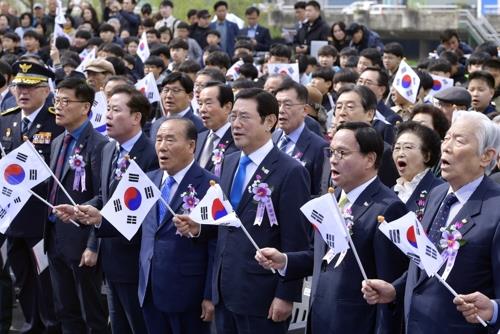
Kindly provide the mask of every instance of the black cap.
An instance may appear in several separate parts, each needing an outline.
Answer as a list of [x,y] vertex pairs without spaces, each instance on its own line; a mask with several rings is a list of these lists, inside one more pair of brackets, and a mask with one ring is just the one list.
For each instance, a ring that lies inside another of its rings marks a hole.
[[13,72],[17,74],[11,83],[21,85],[36,85],[42,83],[48,83],[48,79],[50,78],[53,80],[55,77],[54,73],[49,69],[39,64],[32,62],[24,61],[16,62],[13,66]]
[[434,97],[438,100],[447,103],[454,104],[460,106],[464,106],[468,109],[471,103],[471,95],[468,90],[462,87],[458,87],[454,86],[443,90],[435,94]]

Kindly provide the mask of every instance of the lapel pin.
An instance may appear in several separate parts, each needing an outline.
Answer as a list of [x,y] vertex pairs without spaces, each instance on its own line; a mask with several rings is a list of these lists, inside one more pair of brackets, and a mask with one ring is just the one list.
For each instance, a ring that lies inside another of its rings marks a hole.
[[269,172],[269,169],[267,169],[264,167],[262,167],[261,170],[266,174],[270,173]]
[[42,128],[41,127],[41,124],[37,124],[36,127],[38,129]]
[[370,204],[368,202],[364,202],[363,206],[364,205],[366,207]]
[[18,123],[17,122],[13,122],[13,127],[16,127]]

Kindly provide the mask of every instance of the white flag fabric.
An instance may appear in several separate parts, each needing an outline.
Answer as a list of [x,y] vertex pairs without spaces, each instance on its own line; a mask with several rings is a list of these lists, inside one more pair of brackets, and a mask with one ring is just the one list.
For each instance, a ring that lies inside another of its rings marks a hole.
[[130,160],[130,164],[118,185],[113,195],[101,211],[101,215],[120,232],[123,236],[129,240],[136,234],[145,218],[153,206],[161,196],[161,193],[157,186],[151,181],[141,169],[134,160]]
[[94,102],[92,106],[91,111],[89,114],[89,118],[94,128],[99,132],[104,135],[106,135],[106,123],[107,101],[106,96],[103,91],[95,92]]
[[56,16],[55,20],[55,24],[65,24],[66,22],[66,20],[64,12],[62,5],[62,1],[61,0],[57,0]]
[[217,184],[209,187],[205,195],[191,212],[189,216],[194,222],[201,224],[227,226],[232,226],[237,227],[241,226],[241,222],[234,211],[229,201],[225,197],[223,192],[219,185]]
[[439,270],[443,264],[444,260],[434,244],[430,241],[417,217],[415,215],[414,223],[419,254],[421,260],[421,264],[423,268],[426,272],[429,277],[434,276]]
[[59,24],[54,24],[54,37],[53,35],[54,44],[55,46],[55,41],[57,38],[58,37],[62,37],[66,38],[70,43],[72,41],[71,37],[65,33]]
[[[76,71],[83,73],[85,72],[85,69],[88,63],[93,60],[96,59],[96,48],[94,48],[90,51],[85,53],[84,56],[84,57],[79,65],[75,70]],[[82,53],[80,55],[84,54],[83,50]]]
[[150,52],[145,31],[144,31],[141,36],[137,50],[137,54],[144,63],[150,55]]
[[417,98],[418,90],[420,83],[420,79],[414,70],[402,59],[392,85],[398,92],[401,96],[410,102],[415,103]]
[[153,73],[148,73],[144,78],[139,80],[135,85],[135,88],[147,97],[150,103],[156,102],[160,101],[160,93],[159,93]]
[[2,186],[2,191],[0,194],[0,233],[4,234],[10,226],[12,222],[17,215],[29,199],[31,195],[28,190],[22,189],[17,189],[10,193],[4,191],[4,186]]
[[450,88],[454,86],[454,80],[450,78],[435,75],[431,74],[431,75],[433,79],[433,86],[428,95],[428,97],[432,97],[433,96],[437,93],[446,89]]
[[48,267],[48,258],[44,250],[43,243],[44,240],[42,239],[32,248],[35,260],[36,268],[39,275]]
[[278,74],[287,75],[291,78],[298,83],[300,83],[300,79],[299,68],[297,63],[291,63],[289,64],[284,63],[280,64],[268,64],[268,73],[271,75]]
[[228,70],[226,74],[226,77],[231,77],[231,81],[232,79],[233,81],[239,78],[240,74],[240,66],[244,64],[243,60],[240,59],[231,66]]
[[344,220],[336,206],[335,199],[330,192],[326,194],[311,200],[305,204],[300,209],[302,212],[310,222],[319,232],[324,240],[333,252],[335,254],[347,251],[349,248]]

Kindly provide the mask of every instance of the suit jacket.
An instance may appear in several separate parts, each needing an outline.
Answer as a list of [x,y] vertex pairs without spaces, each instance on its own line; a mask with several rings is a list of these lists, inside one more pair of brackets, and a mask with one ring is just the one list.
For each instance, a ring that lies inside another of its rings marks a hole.
[[[103,219],[101,226],[95,229],[96,236],[101,238],[100,249],[100,253],[102,268],[108,281],[134,283],[138,283],[138,269],[141,238],[141,230],[129,241],[121,234],[107,220]],[[100,209],[110,200],[119,181],[110,182],[112,175],[115,171],[113,168],[113,159],[116,148],[116,142],[109,142],[104,147],[102,151],[102,167],[100,177],[101,183],[99,195],[86,203]],[[134,160],[143,171],[147,172],[159,168],[158,161],[154,146],[143,132],[129,153],[130,158]]]
[[385,142],[384,143],[384,149],[381,160],[380,166],[378,170],[378,175],[383,184],[389,187],[393,187],[396,183],[396,181],[399,176],[399,174],[395,165],[394,161],[392,157],[392,146]]
[[1,100],[0,108],[0,112],[3,112],[11,108],[16,107],[17,103],[15,98],[9,90],[2,101]]
[[[100,184],[101,166],[101,155],[103,147],[108,141],[107,139],[95,130],[90,122],[88,122],[77,141],[72,152],[68,152],[60,180],[65,189],[77,204],[84,203],[88,201],[98,194]],[[79,263],[81,255],[86,248],[97,251],[97,240],[95,239],[94,228],[90,226],[82,225],[76,228],[73,224],[65,223],[56,218],[55,222],[46,219],[44,234],[44,246],[45,250],[50,252],[56,245],[50,242],[56,242],[58,250],[65,255],[68,260]],[[85,163],[85,181],[86,191],[73,190],[73,183],[75,176],[75,171],[70,168],[68,161],[71,155],[75,155],[75,148],[79,148],[82,157]],[[58,156],[63,143],[64,134],[60,134],[53,142],[51,148],[51,158],[50,167],[55,172]],[[72,203],[59,187],[56,194],[55,205]],[[49,189],[51,189],[54,181],[50,178],[49,185]],[[50,236],[55,233],[55,240]],[[47,211],[45,211],[45,217],[47,217]]]
[[[256,51],[269,51],[269,49],[271,42],[271,38],[270,34],[269,29],[266,28],[261,26],[262,25],[257,25],[257,26],[255,34],[255,39],[257,43],[254,47],[255,52]],[[246,28],[241,29],[238,37],[242,37],[247,38],[248,35],[249,27],[244,27]]]
[[[257,176],[261,176],[261,182],[267,183],[272,189],[271,198],[279,225],[271,227],[267,212],[260,226],[254,225],[257,207],[249,191],[244,191],[238,207],[234,209],[244,225],[259,247],[273,247],[285,252],[305,250],[309,248],[308,230],[309,226],[299,209],[310,197],[309,186],[310,182],[308,173],[300,163],[274,147],[267,155],[250,180],[248,185],[252,185]],[[302,279],[285,282],[270,271],[262,268],[254,259],[255,249],[240,228],[233,227],[219,228],[214,270],[213,301],[216,305],[222,300],[227,309],[238,314],[267,317],[272,300],[276,297],[289,301],[301,301]],[[240,157],[240,153],[234,153],[226,157],[222,168],[221,187],[225,193],[229,194]]]
[[[232,135],[230,127],[220,140],[218,144],[224,144],[225,148],[224,157],[234,152],[239,151],[235,144]],[[195,160],[199,163],[207,138],[210,133],[210,129],[202,132],[198,134],[198,138],[196,143],[195,156]],[[212,159],[213,153],[205,166],[200,166],[213,173],[215,168],[214,162],[213,164]]]
[[[287,277],[298,277],[310,274],[314,261],[311,298],[310,320],[313,333],[400,333],[402,314],[396,309],[386,305],[372,306],[366,303],[360,291],[360,284],[363,278],[352,251],[349,250],[342,263],[335,269],[336,257],[328,264],[322,260],[327,251],[327,246],[317,231],[314,241],[314,260],[311,252],[293,254],[288,254]],[[352,238],[364,268],[368,277],[389,278],[399,277],[407,268],[408,262],[404,255],[378,230],[377,216],[382,215],[389,221],[399,218],[407,212],[405,205],[399,200],[393,191],[382,184],[380,180],[376,179],[364,190],[351,207],[354,224]],[[337,191],[337,196],[340,196],[340,187]]]
[[[18,237],[41,238],[43,235],[44,218],[47,213],[47,206],[39,200],[32,196],[14,219],[6,234],[8,237]],[[36,149],[44,158],[48,165],[50,157],[50,145],[57,136],[62,133],[64,129],[56,124],[54,114],[53,107],[44,106],[40,111],[30,126],[27,135],[28,139],[33,143]],[[24,141],[21,137],[21,108],[16,107],[3,111],[0,115],[0,128],[1,142],[7,154],[24,143]],[[31,189],[45,199],[48,195],[46,182]]]
[[[182,312],[198,310],[203,299],[211,300],[211,288],[213,255],[215,247],[215,238],[186,238],[176,234],[176,229],[172,222],[172,216],[168,210],[164,220],[158,225],[158,203],[150,211],[142,225],[142,240],[140,253],[139,274],[139,287],[138,292],[140,305],[143,305],[149,284],[155,307],[163,312]],[[196,190],[198,198],[203,198],[209,186],[210,179],[218,181],[215,176],[198,166],[195,162],[188,171],[179,185],[169,204],[175,212],[182,212],[182,199],[181,194],[187,190],[188,185],[192,185]],[[162,169],[147,174],[159,188],[161,183],[163,174]]]
[[[194,114],[192,107],[190,107],[190,110],[181,118],[186,118],[192,121],[194,124],[198,132],[199,133],[203,131],[207,130],[203,125],[203,124],[200,118]],[[154,121],[151,126],[150,133],[150,137],[153,142],[155,142],[157,133],[161,125],[168,118],[165,116],[161,116],[161,117]]]
[[423,191],[427,191],[427,195],[432,189],[441,184],[445,182],[441,179],[435,177],[431,170],[429,170],[422,179],[417,186],[410,197],[405,203],[409,211],[416,212],[419,208],[417,204]]
[[[330,145],[323,139],[315,134],[306,127],[305,126],[298,140],[292,153],[292,157],[299,161],[306,168],[309,173],[311,181],[311,195],[319,195],[321,188],[321,178],[323,170],[323,163],[325,159],[325,149]],[[283,133],[282,129],[277,129],[273,134],[273,141],[276,146]]]
[[[227,25],[226,28],[226,49],[221,51],[227,52],[226,53],[231,57],[232,57],[234,53],[234,47],[236,39],[239,33],[239,28],[237,24],[226,19],[225,21]],[[217,26],[218,22],[216,21],[209,24],[210,30],[217,30]]]
[[[458,293],[467,294],[478,291],[492,299],[496,299],[498,304],[500,296],[500,235],[500,211],[498,207],[500,200],[500,187],[491,180],[485,177],[466,203],[451,222],[468,220],[459,230],[467,244],[460,247],[453,269],[446,280]],[[407,274],[394,282],[399,297],[404,296],[404,306],[406,329],[406,334],[426,334],[443,333],[443,329],[456,334],[462,334],[489,333],[489,329],[481,326],[467,323],[465,319],[452,302],[453,297],[447,289],[435,278],[430,278],[413,264],[410,264]],[[433,223],[440,206],[448,191],[450,185],[446,183],[433,189],[429,195],[422,222],[423,228],[428,231]],[[497,318],[495,334],[498,330],[500,323]]]
[[400,122],[403,122],[403,119],[389,107],[385,104],[383,100],[380,100],[377,104],[377,110],[385,117],[387,121],[393,125],[395,125]]
[[387,124],[382,121],[377,119],[373,121],[372,126],[381,136],[384,141],[385,142],[390,145],[393,145],[395,138],[395,132],[394,128],[391,124]]

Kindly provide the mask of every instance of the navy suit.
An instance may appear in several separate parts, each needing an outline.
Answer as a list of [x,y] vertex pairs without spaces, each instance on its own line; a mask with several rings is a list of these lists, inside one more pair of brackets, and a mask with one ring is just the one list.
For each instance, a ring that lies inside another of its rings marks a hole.
[[[20,289],[18,297],[26,322],[23,327],[25,331],[41,332],[46,329],[53,330],[58,327],[52,297],[52,290],[49,271],[47,269],[38,276],[32,251],[32,247],[40,241],[43,235],[43,228],[47,211],[47,206],[36,198],[32,196],[14,219],[6,233],[7,239],[9,263],[16,277],[15,285]],[[44,105],[28,129],[27,136],[48,164],[50,157],[50,144],[64,129],[56,124],[53,107]],[[21,108],[16,107],[1,112],[0,127],[1,142],[7,154],[24,143],[21,133],[21,127],[22,115]],[[47,184],[41,184],[33,188],[34,192],[47,199]],[[12,290],[4,293],[12,294]],[[6,102],[5,98],[2,103]]]
[[[198,132],[199,133],[206,130],[206,129],[203,125],[202,121],[199,117],[195,115],[193,110],[191,106],[190,109],[182,118],[185,118],[191,120],[194,124]],[[150,137],[153,142],[157,141],[156,140],[156,137],[158,130],[163,122],[169,118],[165,116],[162,116],[153,122],[151,126],[150,133]]]
[[[325,150],[330,145],[323,139],[315,134],[306,127],[302,131],[292,153],[292,156],[301,162],[308,171],[311,179],[311,195],[319,195],[321,188],[321,178],[323,171],[323,165],[325,158]],[[273,141],[276,145],[284,132],[280,129],[277,129],[273,134]]]
[[423,191],[427,191],[427,195],[432,189],[441,184],[445,182],[442,179],[435,177],[430,169],[421,180],[413,192],[409,199],[405,203],[409,211],[415,212],[420,209],[417,204]]
[[[239,33],[239,29],[237,24],[226,19],[224,22],[225,22],[226,26],[226,47],[223,51],[227,53],[230,57],[232,57],[234,52],[234,47],[236,39]],[[217,26],[219,23],[217,20],[216,22],[212,22],[209,26],[210,30],[217,30]]]
[[[172,221],[172,216],[168,210],[161,224],[158,223],[158,203],[150,211],[142,225],[142,238],[139,268],[139,288],[138,292],[140,305],[142,306],[147,329],[150,334],[157,333],[183,333],[198,334],[209,333],[209,323],[200,321],[201,304],[204,299],[211,300],[212,261],[215,245],[215,235],[211,238],[206,234],[196,238],[187,238],[176,234],[176,229]],[[203,198],[212,180],[217,180],[215,176],[198,166],[195,162],[189,169],[171,198],[170,205],[175,212],[182,212],[182,199],[181,194],[187,190],[188,185],[192,185],[196,190],[198,198]],[[161,186],[163,171],[157,170],[147,174],[158,187]]]
[[[485,177],[457,215],[453,218],[451,222],[468,220],[459,230],[467,244],[459,248],[454,267],[447,279],[448,284],[461,294],[467,294],[478,291],[499,302],[500,294],[500,215],[498,208],[500,201],[500,187],[491,180]],[[447,289],[435,278],[430,278],[413,264],[410,264],[408,272],[394,283],[399,299],[404,296],[404,303],[406,330],[406,334],[434,334],[446,332],[461,334],[489,333],[489,329],[483,327],[479,324],[468,324],[452,301],[453,297]],[[423,227],[428,231],[433,223],[440,206],[448,192],[449,184],[445,183],[435,188],[429,195],[422,223]],[[497,319],[495,334],[499,329],[499,319]]]
[[396,125],[398,124],[396,123],[403,122],[403,119],[389,107],[385,104],[383,100],[380,100],[377,104],[377,111],[378,111],[385,117],[386,121],[392,124],[392,125]]
[[[269,49],[271,42],[271,38],[270,34],[269,29],[266,28],[259,25],[257,25],[254,39],[256,40],[256,45],[254,45],[254,50],[259,52],[260,51],[269,51]],[[238,37],[247,37],[248,39],[248,35],[249,27],[244,27],[246,28],[241,29]]]
[[[226,132],[222,137],[219,142],[219,144],[225,144],[225,149],[224,156],[240,150],[235,146],[233,136],[232,138],[231,127]],[[196,142],[195,159],[198,163],[200,159],[207,139],[210,133],[210,129],[202,132],[198,134],[198,138]],[[213,173],[215,167],[212,161],[212,154],[211,156],[206,165],[207,166],[200,166]]]
[[[129,241],[124,237],[104,218],[101,226],[95,230],[97,237],[102,237],[100,248],[100,255],[102,267],[108,287],[108,306],[110,313],[112,331],[118,333],[129,333],[140,334],[146,331],[145,325],[137,296],[139,266],[139,256],[141,240],[141,235],[140,231]],[[112,181],[115,171],[113,164],[113,160],[116,148],[116,142],[108,142],[102,150],[101,186],[99,196],[86,203],[100,209],[108,202],[117,186],[118,180]],[[159,167],[156,153],[153,145],[143,132],[128,154],[146,173]]]
[[[54,301],[58,318],[61,322],[64,333],[107,333],[107,317],[105,308],[101,301],[101,274],[98,263],[95,267],[79,266],[82,254],[87,248],[97,252],[98,247],[93,227],[82,225],[76,228],[73,224],[61,222],[58,218],[53,222],[47,219],[44,234],[44,244],[49,260],[49,266],[54,292]],[[100,184],[101,162],[101,152],[103,147],[107,142],[106,138],[93,129],[92,124],[88,122],[79,137],[72,152],[68,152],[60,180],[67,191],[76,203],[84,203],[98,194]],[[80,149],[80,154],[85,162],[86,184],[86,191],[73,190],[75,171],[70,169],[68,161],[76,148]],[[64,134],[60,134],[52,143],[51,170],[55,170],[58,157],[62,147]],[[71,203],[62,190],[58,187],[54,205]],[[53,182],[52,178],[49,183],[49,189],[51,189]]]
[[395,138],[395,131],[393,126],[382,121],[377,119],[372,122],[372,126],[386,143],[390,145],[393,145]]
[[9,89],[7,93],[3,99],[0,104],[0,112],[2,112],[11,108],[15,107],[17,104],[15,97],[12,94]]
[[[301,301],[302,279],[285,282],[272,272],[261,267],[254,259],[255,249],[240,228],[228,227],[219,230],[214,270],[213,299],[216,309],[216,322],[218,334],[240,332],[240,330],[222,329],[237,326],[247,326],[245,333],[287,333],[288,321],[275,323],[270,320],[266,320],[271,303],[275,297],[288,301]],[[306,250],[309,246],[308,229],[309,225],[298,209],[310,198],[309,186],[310,182],[308,173],[302,165],[275,147],[274,146],[264,159],[250,180],[248,186],[253,183],[258,174],[261,178],[261,182],[267,183],[272,189],[271,197],[279,226],[270,226],[269,216],[265,214],[261,226],[254,225],[257,207],[246,187],[238,206],[235,210],[244,225],[259,247],[273,247],[285,252]],[[233,153],[225,158],[221,179],[221,187],[226,194],[230,194],[234,176],[239,163],[240,153]],[[243,316],[244,324],[240,322],[236,324],[230,317]],[[221,318],[218,314],[225,314]]]
[[[366,303],[360,290],[360,284],[363,278],[352,251],[349,250],[342,263],[335,269],[337,257],[328,264],[323,258],[327,251],[327,247],[320,234],[316,232],[314,242],[314,260],[311,252],[292,253],[288,255],[287,278],[303,277],[309,275],[313,269],[313,276],[311,298],[310,325],[313,333],[400,333],[402,314],[397,310],[386,305],[378,306],[371,306]],[[378,230],[377,216],[382,215],[389,221],[403,216],[407,211],[406,207],[397,197],[392,190],[383,185],[379,179],[375,179],[360,195],[351,207],[354,224],[352,238],[362,263],[369,278],[398,277],[406,270],[408,262],[404,255]],[[338,188],[337,195],[341,194]]]

